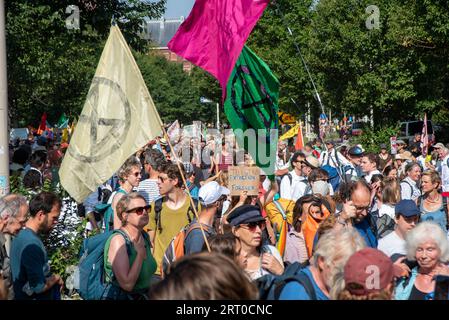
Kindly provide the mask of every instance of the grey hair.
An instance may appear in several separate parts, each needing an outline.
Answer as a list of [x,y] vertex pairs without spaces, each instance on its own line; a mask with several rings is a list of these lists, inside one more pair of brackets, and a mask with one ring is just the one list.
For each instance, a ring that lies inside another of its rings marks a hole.
[[327,285],[331,288],[330,293],[332,299],[336,299],[338,295],[345,287],[344,279],[343,275],[344,271],[344,267],[348,259],[356,252],[366,247],[366,243],[357,230],[351,227],[340,230],[332,229],[324,233],[320,238],[313,256],[313,265],[318,268],[318,261],[320,257],[323,259],[325,264],[329,266],[332,271],[331,277],[327,281]]
[[131,172],[132,168],[137,167],[141,169],[141,164],[138,158],[133,155],[125,161],[125,162],[119,169],[117,173],[118,177],[123,181],[127,179],[126,178]]
[[6,219],[10,217],[15,217],[19,212],[21,207],[25,205],[28,205],[27,200],[23,195],[17,194],[10,194],[0,198],[0,218],[5,219]]
[[406,245],[407,259],[412,261],[416,261],[416,251],[418,246],[429,240],[434,241],[440,251],[440,261],[445,262],[449,261],[449,243],[446,235],[442,228],[438,224],[429,221],[425,221],[418,224],[417,226],[407,233],[406,238]]

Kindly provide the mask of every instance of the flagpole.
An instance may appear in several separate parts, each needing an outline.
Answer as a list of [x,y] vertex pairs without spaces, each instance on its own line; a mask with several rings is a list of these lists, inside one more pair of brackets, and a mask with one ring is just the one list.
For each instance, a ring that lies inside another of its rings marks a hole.
[[293,33],[287,23],[284,15],[280,8],[279,3],[278,5],[277,1],[273,1],[279,13],[280,13],[281,19],[288,32],[292,38],[293,39],[293,43],[301,60],[304,65],[306,71],[312,84],[315,93],[323,114],[325,113],[324,108],[314,81],[312,77],[307,64],[296,41],[293,38]]
[[174,155],[175,161],[178,167],[179,172],[180,172],[185,189],[190,199],[191,205],[193,209],[196,218],[201,230],[202,234],[203,237],[209,253],[210,252],[211,252],[210,246],[205,233],[204,229],[202,225],[199,221],[199,218],[196,206],[190,193],[190,191],[187,185],[187,183],[181,167],[180,162],[175,152],[168,135],[162,123],[160,121],[160,125],[165,138],[168,143],[170,147],[171,153]]
[[9,193],[9,153],[8,124],[8,107],[7,84],[7,70],[6,47],[5,24],[5,7],[4,0],[0,0],[0,127],[3,133],[0,133],[0,197]]

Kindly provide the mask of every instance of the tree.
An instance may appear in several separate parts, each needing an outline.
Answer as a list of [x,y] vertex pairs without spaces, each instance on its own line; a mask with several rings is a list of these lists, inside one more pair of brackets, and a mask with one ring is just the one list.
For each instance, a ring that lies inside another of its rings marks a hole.
[[209,105],[200,103],[200,89],[204,74],[198,75],[203,72],[195,69],[191,75],[183,71],[182,65],[178,63],[169,62],[163,57],[151,51],[149,54],[143,54],[135,53],[137,62],[142,74],[160,115],[163,121],[167,123],[178,120],[182,123],[187,124],[195,120],[206,122],[212,122],[215,116],[215,109]]
[[[17,0],[6,2],[7,59],[8,67],[8,94],[10,115],[12,126],[38,125],[41,114],[47,111],[49,124],[54,124],[63,112],[73,118],[80,113],[106,39],[108,35],[112,16],[114,16],[128,42],[136,50],[145,51],[147,47],[146,42],[139,37],[137,30],[144,16],[155,18],[160,17],[164,10],[165,0],[153,3],[134,0],[122,1],[118,0],[100,1],[67,1],[38,0],[32,1]],[[68,16],[65,12],[66,6],[76,4],[80,9],[80,30],[67,30],[65,21]]]

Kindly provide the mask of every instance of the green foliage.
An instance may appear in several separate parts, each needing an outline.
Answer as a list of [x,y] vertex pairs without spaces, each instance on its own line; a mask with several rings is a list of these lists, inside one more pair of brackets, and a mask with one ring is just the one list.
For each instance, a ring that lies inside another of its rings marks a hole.
[[[449,45],[449,13],[447,1],[378,0],[374,3],[380,9],[380,29],[367,30],[365,23],[369,15],[364,11],[373,2],[354,0],[343,1],[319,0],[313,9],[309,8],[312,1],[300,0],[279,0],[278,3],[308,64],[324,105],[340,118],[344,112],[361,117],[368,114],[372,106],[376,125],[392,125],[401,120],[421,119],[426,111],[429,118],[443,122],[449,119],[449,91],[446,85],[449,81],[449,65],[447,61]],[[249,38],[249,46],[266,61],[281,81],[281,110],[303,115],[306,103],[310,101],[315,120],[319,111],[307,74],[299,57],[274,5],[270,5]],[[293,97],[302,109],[298,112],[290,101]]]
[[[48,115],[48,122],[53,125],[64,112],[72,119],[77,117],[80,113],[111,25],[111,18],[114,16],[130,46],[139,51],[147,51],[147,42],[141,39],[138,34],[143,17],[156,18],[161,16],[164,10],[165,0],[154,2],[147,2],[135,0],[91,1],[15,0],[5,2],[6,8],[7,57],[8,69],[8,96],[11,121],[13,126],[39,125],[40,118],[44,110]],[[80,30],[68,30],[64,22],[69,15],[64,12],[68,5],[78,5],[80,9]]]
[[216,117],[216,108],[214,104],[200,104],[200,86],[205,82],[200,82],[204,79],[194,71],[195,76],[187,73],[183,71],[182,64],[168,62],[164,57],[152,52],[149,54],[143,54],[135,53],[136,59],[142,74],[160,115],[164,122],[169,123],[178,119],[181,123],[186,124],[190,123],[195,120],[206,122],[213,122]]
[[385,126],[379,127],[372,129],[367,125],[363,130],[363,134],[357,137],[351,138],[351,144],[361,144],[366,152],[380,153],[380,144],[386,144],[388,147],[390,144],[390,137],[397,136],[399,132],[399,126],[395,125],[396,126]]

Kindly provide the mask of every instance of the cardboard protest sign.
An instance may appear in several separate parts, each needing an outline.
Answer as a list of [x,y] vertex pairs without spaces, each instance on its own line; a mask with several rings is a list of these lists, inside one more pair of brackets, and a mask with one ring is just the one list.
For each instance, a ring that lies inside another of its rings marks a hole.
[[228,168],[228,185],[232,195],[240,195],[242,191],[247,191],[249,196],[258,195],[259,182],[260,170],[258,167],[236,166],[232,166]]

